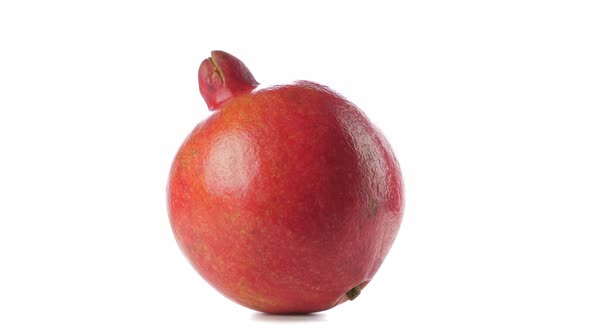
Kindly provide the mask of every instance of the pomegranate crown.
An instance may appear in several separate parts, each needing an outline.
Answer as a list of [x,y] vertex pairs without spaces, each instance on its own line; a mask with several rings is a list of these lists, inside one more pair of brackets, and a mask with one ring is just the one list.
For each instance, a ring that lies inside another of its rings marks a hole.
[[224,103],[237,96],[250,92],[259,85],[250,71],[241,60],[230,54],[223,51],[216,50],[211,52],[211,56],[201,62],[198,73],[199,90],[207,105],[211,111],[219,109]]

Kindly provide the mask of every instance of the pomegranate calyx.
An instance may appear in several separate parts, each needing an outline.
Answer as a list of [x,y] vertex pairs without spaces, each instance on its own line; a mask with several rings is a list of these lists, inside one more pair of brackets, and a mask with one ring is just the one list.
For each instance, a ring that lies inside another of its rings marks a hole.
[[210,110],[214,111],[220,108],[223,104],[236,96],[251,92],[259,84],[254,78],[251,72],[239,59],[228,53],[223,51],[212,51],[210,56],[201,63],[198,74],[199,88],[201,94]]

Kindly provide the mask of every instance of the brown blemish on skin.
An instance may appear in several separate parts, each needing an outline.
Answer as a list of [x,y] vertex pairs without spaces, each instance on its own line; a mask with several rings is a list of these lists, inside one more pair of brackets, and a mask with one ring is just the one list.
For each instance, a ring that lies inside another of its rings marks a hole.
[[370,218],[374,218],[377,214],[379,209],[379,205],[377,201],[378,200],[372,199],[374,198],[369,198],[367,204],[367,216]]

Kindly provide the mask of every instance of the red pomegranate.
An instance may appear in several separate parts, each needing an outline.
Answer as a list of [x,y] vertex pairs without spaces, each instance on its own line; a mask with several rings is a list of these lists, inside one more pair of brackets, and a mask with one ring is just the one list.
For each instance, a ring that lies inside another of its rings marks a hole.
[[209,283],[227,297],[249,308],[268,313],[307,313],[325,310],[356,297],[374,276],[390,249],[400,226],[404,204],[402,179],[398,162],[386,140],[358,107],[325,86],[306,81],[260,89],[252,74],[239,59],[223,51],[214,51],[199,67],[200,91],[213,114],[194,129],[179,149],[170,172],[168,188],[168,206],[171,225],[178,244],[190,262]]

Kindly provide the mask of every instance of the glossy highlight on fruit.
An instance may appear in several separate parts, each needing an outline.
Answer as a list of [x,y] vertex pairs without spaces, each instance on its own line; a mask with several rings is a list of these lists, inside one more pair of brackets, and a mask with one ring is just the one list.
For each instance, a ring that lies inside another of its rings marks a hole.
[[210,117],[197,125],[181,146],[172,164],[168,186],[168,211],[173,232],[182,251],[201,276],[228,298],[249,308],[268,313],[307,313],[325,310],[357,297],[377,272],[393,243],[401,223],[404,205],[403,186],[399,165],[386,139],[370,122],[359,108],[327,87],[313,82],[299,81],[292,84],[260,88],[248,68],[237,58],[225,52],[215,50],[199,67],[199,86],[201,94],[213,112]]

